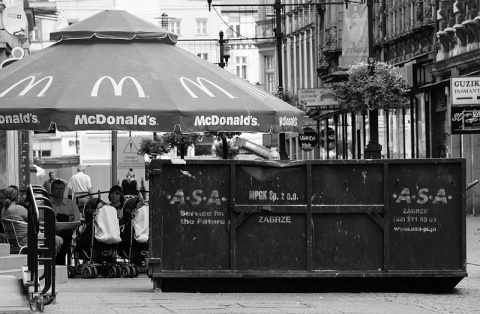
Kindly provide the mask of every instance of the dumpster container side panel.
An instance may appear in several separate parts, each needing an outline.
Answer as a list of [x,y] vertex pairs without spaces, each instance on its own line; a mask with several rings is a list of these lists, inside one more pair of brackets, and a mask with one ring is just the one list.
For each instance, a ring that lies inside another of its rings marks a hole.
[[242,165],[236,165],[236,184],[235,199],[237,216],[240,211],[250,216],[235,230],[235,262],[237,270],[306,270],[307,245],[306,232],[306,195],[307,167],[303,165],[288,167],[276,167],[266,164],[262,164],[258,166]]
[[394,284],[412,290],[422,284],[426,288],[452,289],[466,274],[466,251],[465,218],[466,174],[465,159],[378,160],[320,160],[289,162],[218,160],[201,161],[188,159],[185,164],[173,164],[169,161],[153,160],[150,164],[150,228],[148,274],[161,289],[180,282],[188,288],[208,286],[214,290],[221,286],[229,288],[250,284],[261,287],[261,280],[268,279],[277,284],[301,285],[306,282],[316,287],[326,287],[340,279],[343,288],[347,282],[355,286],[358,279],[374,286]]
[[163,174],[163,180],[164,188],[162,192],[163,242],[163,248],[162,261],[164,270],[228,270],[230,266],[229,216],[230,170],[230,165],[201,164],[183,165],[171,165],[165,164]]
[[236,203],[244,205],[306,205],[306,166],[301,166],[280,168],[266,165],[256,166],[242,166],[238,165],[236,169],[237,190],[236,191]]
[[151,162],[149,172],[150,187],[149,192],[149,223],[150,227],[149,236],[149,247],[148,254],[150,262],[151,261],[156,258],[156,263],[149,263],[149,268],[154,268],[156,272],[161,269],[161,263],[160,258],[162,255],[163,231],[162,227],[163,225],[161,209],[161,198],[162,182],[161,177],[162,167],[161,163],[154,168]]
[[335,204],[340,205],[379,204],[384,204],[383,193],[384,188],[383,184],[384,180],[383,175],[383,164],[379,163],[375,164],[365,164],[361,163],[357,164],[344,162],[336,164],[321,164],[313,165],[312,169],[313,173],[313,192],[312,205],[322,204],[327,205]]
[[266,213],[264,214],[252,214],[236,231],[236,264],[237,270],[306,270],[306,256],[307,252],[306,241],[306,214],[274,214]]
[[389,166],[389,261],[391,270],[462,270],[463,263],[462,259],[463,213],[464,184],[462,174],[462,162],[454,163],[418,163],[393,164]]
[[372,219],[366,213],[358,213],[354,214],[313,214],[314,227],[313,250],[313,270],[379,270],[383,269],[384,265],[383,251],[384,245],[383,229]]

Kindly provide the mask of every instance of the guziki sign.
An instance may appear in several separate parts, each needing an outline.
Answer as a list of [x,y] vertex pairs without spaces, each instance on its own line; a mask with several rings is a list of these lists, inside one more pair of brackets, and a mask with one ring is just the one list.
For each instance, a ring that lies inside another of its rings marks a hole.
[[451,78],[451,85],[452,105],[480,105],[480,77],[465,77],[461,78]]
[[480,77],[464,77],[460,78],[451,78],[451,95],[452,99],[451,112],[451,134],[480,133]]

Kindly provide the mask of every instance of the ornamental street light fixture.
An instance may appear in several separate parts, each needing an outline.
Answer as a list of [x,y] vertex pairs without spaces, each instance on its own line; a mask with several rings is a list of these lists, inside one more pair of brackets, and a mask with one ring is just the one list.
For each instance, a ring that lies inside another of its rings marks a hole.
[[[379,144],[378,125],[378,109],[370,110],[369,118],[370,130],[370,139],[365,151],[365,155],[367,159],[380,159],[381,157],[382,146]],[[373,75],[374,65],[374,60],[375,56],[373,46],[374,48],[373,23],[373,8],[374,0],[367,0],[367,8],[368,30],[368,60],[370,72],[370,75]]]

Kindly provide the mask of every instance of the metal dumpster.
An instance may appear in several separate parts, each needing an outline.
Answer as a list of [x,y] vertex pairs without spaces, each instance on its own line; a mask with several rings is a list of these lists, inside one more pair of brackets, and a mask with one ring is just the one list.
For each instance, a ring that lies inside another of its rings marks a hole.
[[466,168],[464,159],[418,159],[414,160],[317,160],[291,162],[216,160],[189,160],[184,164],[173,164],[168,160],[152,160],[149,166],[150,192],[150,247],[148,257],[148,275],[153,279],[154,287],[166,291],[326,291],[338,290],[391,291],[451,291],[466,275],[466,247],[465,212]]

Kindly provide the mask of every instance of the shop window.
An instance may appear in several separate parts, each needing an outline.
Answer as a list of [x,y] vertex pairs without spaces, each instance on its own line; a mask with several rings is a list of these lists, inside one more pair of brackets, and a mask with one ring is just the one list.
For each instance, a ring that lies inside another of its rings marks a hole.
[[51,150],[35,150],[34,153],[34,157],[51,157]]
[[415,157],[420,158],[427,158],[426,135],[427,137],[426,120],[426,112],[425,99],[423,95],[417,98],[417,107],[416,128],[416,146],[417,144],[416,150],[418,155]]

